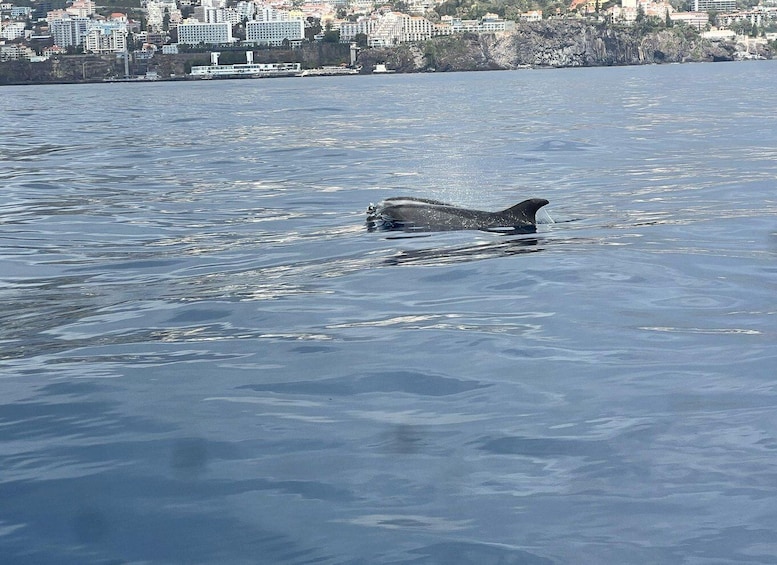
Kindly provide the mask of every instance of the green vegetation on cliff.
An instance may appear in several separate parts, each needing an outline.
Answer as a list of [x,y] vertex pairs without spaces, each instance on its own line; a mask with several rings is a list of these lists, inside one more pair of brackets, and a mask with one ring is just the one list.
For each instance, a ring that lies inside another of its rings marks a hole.
[[[561,19],[530,23],[517,23],[514,32],[502,34],[469,34],[436,38],[422,42],[401,44],[392,48],[362,50],[358,61],[369,70],[377,63],[387,63],[388,67],[401,72],[413,72],[512,69],[524,67],[569,67],[631,65],[682,62],[723,61],[736,59],[737,47],[734,43],[712,42],[704,39],[693,29],[683,26],[618,26],[567,19]],[[763,49],[759,55],[771,59],[771,50]]]

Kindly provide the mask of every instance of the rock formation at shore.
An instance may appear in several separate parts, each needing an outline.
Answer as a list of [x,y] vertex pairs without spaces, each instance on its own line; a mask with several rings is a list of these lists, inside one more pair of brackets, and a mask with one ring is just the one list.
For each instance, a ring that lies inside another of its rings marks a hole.
[[[474,70],[513,69],[524,67],[578,67],[714,61],[731,61],[740,58],[737,45],[732,42],[714,42],[702,38],[694,31],[686,27],[678,27],[645,32],[637,28],[596,24],[572,20],[547,20],[542,22],[517,24],[514,31],[505,33],[441,37],[423,42],[402,44],[392,48],[364,50],[359,57],[359,63],[369,70],[377,63],[386,63],[389,68],[402,72],[454,71]],[[758,54],[760,58],[771,58],[771,52],[767,47]]]

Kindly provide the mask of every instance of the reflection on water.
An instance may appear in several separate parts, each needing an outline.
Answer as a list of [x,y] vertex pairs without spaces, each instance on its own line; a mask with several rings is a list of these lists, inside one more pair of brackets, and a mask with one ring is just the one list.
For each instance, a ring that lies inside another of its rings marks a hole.
[[484,259],[509,256],[542,251],[539,238],[525,238],[486,243],[482,242],[470,245],[410,250],[404,250],[385,260],[386,265],[418,264],[439,265],[480,260]]

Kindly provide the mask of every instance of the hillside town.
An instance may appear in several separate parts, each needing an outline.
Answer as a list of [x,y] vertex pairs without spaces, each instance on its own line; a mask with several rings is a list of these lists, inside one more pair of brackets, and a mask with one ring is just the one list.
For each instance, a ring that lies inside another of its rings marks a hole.
[[[304,42],[332,42],[356,45],[360,48],[382,48],[458,34],[500,34],[510,32],[517,23],[562,18],[590,19],[628,25],[651,19],[667,25],[687,26],[714,40],[723,40],[745,35],[751,41],[769,42],[777,40],[777,0],[764,0],[744,10],[736,0],[688,0],[681,10],[668,0],[571,0],[570,5],[519,3],[505,8],[502,13],[488,12],[472,17],[474,10],[451,9],[452,3],[435,0],[404,0],[386,4],[365,0],[237,0],[142,0],[137,9],[119,11],[101,7],[91,0],[68,0],[59,7],[50,0],[26,0],[28,5],[0,2],[0,61],[23,60],[35,63],[57,56],[79,54],[115,55],[119,59],[149,59],[158,54],[175,54],[182,50],[203,50],[243,46],[247,48],[298,47]],[[532,9],[522,11],[517,7],[529,5]]]

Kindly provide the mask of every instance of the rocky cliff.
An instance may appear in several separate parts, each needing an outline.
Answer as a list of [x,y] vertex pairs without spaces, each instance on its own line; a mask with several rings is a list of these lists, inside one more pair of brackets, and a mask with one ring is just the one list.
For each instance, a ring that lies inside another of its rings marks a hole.
[[[646,31],[636,27],[624,27],[570,20],[552,20],[542,22],[517,24],[515,31],[499,34],[469,35],[439,38],[423,42],[402,44],[394,48],[364,50],[359,57],[359,62],[369,72],[376,63],[386,63],[388,67],[401,72],[451,71],[502,69],[514,69],[526,66],[537,67],[571,67],[628,65],[681,62],[728,61],[738,59],[737,45],[731,43],[713,42],[703,39],[692,30],[682,27]],[[771,58],[771,52],[767,48],[759,54],[762,58]]]

